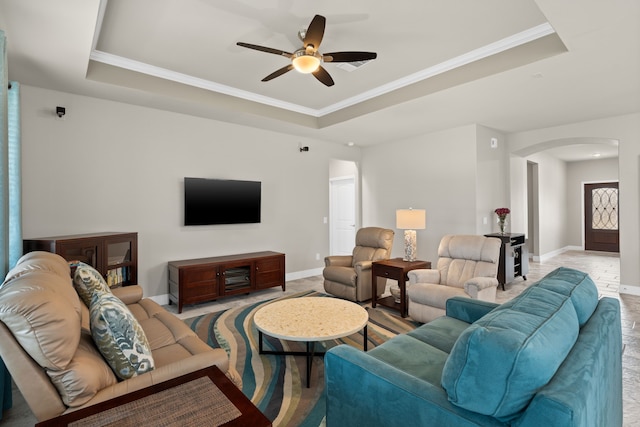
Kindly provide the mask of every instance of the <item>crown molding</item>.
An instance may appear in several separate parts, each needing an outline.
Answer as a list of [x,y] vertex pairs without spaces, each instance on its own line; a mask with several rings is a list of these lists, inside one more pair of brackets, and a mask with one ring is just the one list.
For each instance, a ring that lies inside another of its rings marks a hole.
[[358,104],[407,86],[486,58],[549,35],[556,32],[548,22],[513,35],[404,77],[319,109],[315,109],[269,97],[167,69],[98,50],[97,45],[108,0],[101,0],[93,42],[90,60],[175,82],[282,109],[318,118]]

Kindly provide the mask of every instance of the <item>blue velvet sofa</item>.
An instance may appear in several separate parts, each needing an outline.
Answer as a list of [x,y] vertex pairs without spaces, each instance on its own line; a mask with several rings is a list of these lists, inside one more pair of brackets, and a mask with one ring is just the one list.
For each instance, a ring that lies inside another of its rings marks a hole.
[[502,305],[459,297],[448,300],[445,315],[406,334],[399,335],[366,353],[347,345],[334,346],[325,356],[326,423],[328,427],[365,426],[523,426],[611,426],[622,426],[622,346],[620,308],[618,299],[604,297],[599,300],[596,286],[587,274],[573,269],[559,268],[525,290],[521,295]]

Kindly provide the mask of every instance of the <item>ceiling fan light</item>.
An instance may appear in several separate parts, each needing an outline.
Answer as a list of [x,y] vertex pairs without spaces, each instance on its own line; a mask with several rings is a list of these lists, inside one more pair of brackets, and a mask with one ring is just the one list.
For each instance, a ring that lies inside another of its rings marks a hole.
[[304,74],[308,74],[313,72],[317,70],[320,65],[321,61],[321,57],[317,52],[312,54],[308,54],[305,50],[300,50],[295,52],[292,61],[294,68],[299,72]]

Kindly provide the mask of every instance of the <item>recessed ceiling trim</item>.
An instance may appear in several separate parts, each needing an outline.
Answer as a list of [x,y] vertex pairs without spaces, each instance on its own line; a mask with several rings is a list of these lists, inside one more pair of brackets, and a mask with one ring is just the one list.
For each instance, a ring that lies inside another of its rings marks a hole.
[[90,59],[99,62],[148,75],[223,94],[319,118],[324,116],[432,77],[549,35],[556,32],[548,22],[513,35],[412,74],[320,109],[310,108],[269,97],[167,69],[98,50],[97,45],[107,5],[108,0],[101,0]]
[[532,28],[500,40],[456,57],[415,73],[365,92],[361,94],[331,105],[322,109],[318,110],[320,117],[387,93],[452,70],[499,53],[555,33],[555,31],[549,23],[545,23]]
[[313,109],[246,91],[200,78],[166,69],[105,52],[95,50],[91,52],[90,59],[98,62],[160,78],[171,81],[236,97],[300,113],[317,117],[318,110]]

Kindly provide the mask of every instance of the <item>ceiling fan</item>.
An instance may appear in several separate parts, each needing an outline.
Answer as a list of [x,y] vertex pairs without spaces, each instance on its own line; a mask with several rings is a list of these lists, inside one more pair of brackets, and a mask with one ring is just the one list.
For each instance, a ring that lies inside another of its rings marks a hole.
[[298,32],[298,36],[303,43],[303,47],[291,53],[280,50],[242,42],[237,42],[237,45],[248,48],[268,53],[284,56],[290,59],[291,63],[279,69],[262,79],[263,83],[280,76],[293,69],[305,74],[311,73],[321,82],[327,86],[333,86],[334,82],[332,78],[326,70],[320,65],[324,62],[351,62],[371,60],[375,59],[378,55],[374,52],[364,52],[352,51],[336,52],[321,54],[318,50],[323,37],[326,23],[326,17],[319,15],[315,15],[307,29]]

